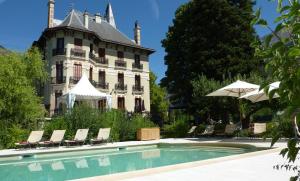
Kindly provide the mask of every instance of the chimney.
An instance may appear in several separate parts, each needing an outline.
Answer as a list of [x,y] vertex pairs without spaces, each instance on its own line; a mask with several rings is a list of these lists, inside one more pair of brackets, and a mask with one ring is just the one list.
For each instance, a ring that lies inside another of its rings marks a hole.
[[96,13],[95,16],[95,22],[100,24],[101,22],[101,18],[100,13]]
[[48,28],[52,28],[54,25],[54,9],[55,1],[53,0],[49,0],[48,5]]
[[135,22],[134,34],[134,38],[135,42],[137,45],[141,45],[141,28],[138,23],[138,21]]
[[83,15],[84,17],[84,24],[85,28],[87,28],[88,30],[89,24],[89,16],[87,11],[85,11]]

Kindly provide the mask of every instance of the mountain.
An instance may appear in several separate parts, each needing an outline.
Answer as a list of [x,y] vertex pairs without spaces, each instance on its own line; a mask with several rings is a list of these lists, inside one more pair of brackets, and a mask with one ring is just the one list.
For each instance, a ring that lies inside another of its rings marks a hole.
[[0,55],[7,54],[11,52],[5,48],[1,45],[0,46]]

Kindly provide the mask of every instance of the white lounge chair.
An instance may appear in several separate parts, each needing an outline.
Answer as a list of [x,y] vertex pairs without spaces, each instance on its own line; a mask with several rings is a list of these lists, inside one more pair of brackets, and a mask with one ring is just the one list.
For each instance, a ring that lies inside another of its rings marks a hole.
[[41,141],[44,131],[32,131],[29,136],[27,140],[28,141],[22,141],[18,143],[15,143],[16,146],[21,147],[25,147],[23,148],[27,147],[32,148],[30,147],[35,146],[37,145],[39,141]]
[[214,127],[216,126],[212,125],[207,125],[204,131],[201,135],[202,136],[211,136],[214,132]]
[[187,134],[190,136],[191,136],[195,137],[196,135],[196,130],[197,126],[192,126],[188,132]]
[[89,129],[78,129],[74,138],[74,140],[66,140],[65,142],[67,146],[74,145],[79,145],[77,144],[81,145],[79,144],[83,145],[84,144],[88,134]]
[[64,138],[64,137],[66,130],[54,130],[51,137],[49,141],[47,141],[39,142],[39,145],[44,146],[53,146],[57,145],[60,146]]
[[98,134],[97,138],[95,139],[91,139],[90,142],[91,140],[91,144],[98,144],[103,142],[107,142],[109,140],[110,132],[111,128],[100,128]]

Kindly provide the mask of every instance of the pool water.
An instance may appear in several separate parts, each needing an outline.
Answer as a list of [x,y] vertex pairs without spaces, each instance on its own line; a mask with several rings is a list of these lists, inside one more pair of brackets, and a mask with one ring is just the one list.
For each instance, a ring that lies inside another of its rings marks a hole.
[[19,160],[13,161],[0,161],[0,181],[46,181],[44,180],[52,181],[69,180],[118,173],[157,167],[195,161],[204,160],[212,158],[222,157],[232,155],[245,153],[251,151],[248,149],[238,148],[216,147],[191,146],[183,145],[165,146],[167,145],[153,145],[151,146],[119,149],[109,150],[99,150],[58,154],[38,155],[35,157],[25,157]]

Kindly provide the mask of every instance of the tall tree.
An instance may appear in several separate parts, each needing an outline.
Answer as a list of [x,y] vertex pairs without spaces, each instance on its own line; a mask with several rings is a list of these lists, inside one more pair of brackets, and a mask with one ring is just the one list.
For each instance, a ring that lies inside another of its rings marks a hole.
[[200,75],[205,75],[207,78],[221,81],[226,78],[234,77],[238,74],[250,75],[251,70],[257,68],[258,62],[253,58],[254,50],[250,45],[255,36],[255,31],[251,25],[252,15],[252,1],[248,0],[193,0],[178,8],[173,21],[173,25],[169,27],[169,30],[162,44],[166,51],[165,63],[168,67],[166,73],[166,77],[162,80],[162,84],[167,87],[169,92],[176,95],[173,100],[179,100],[184,104],[189,107],[192,99],[192,91],[193,89],[191,81]]
[[151,71],[150,74],[150,93],[151,105],[150,103],[151,108],[151,112],[152,120],[157,123],[161,125],[163,124],[163,121],[167,119],[168,110],[169,104],[167,98],[167,93],[165,89],[165,88],[160,87],[156,82],[157,78],[155,74]]

